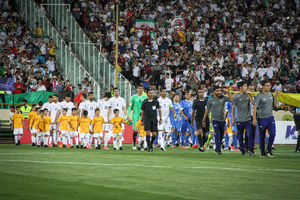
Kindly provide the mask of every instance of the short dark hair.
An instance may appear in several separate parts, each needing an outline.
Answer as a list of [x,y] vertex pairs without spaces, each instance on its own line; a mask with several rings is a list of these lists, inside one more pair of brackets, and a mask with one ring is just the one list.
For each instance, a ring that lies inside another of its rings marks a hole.
[[33,103],[32,107],[36,107],[38,105],[34,104]]
[[87,116],[88,115],[88,111],[86,110],[84,110],[83,113],[84,116]]
[[63,108],[63,110],[67,111],[68,109],[67,108]]
[[16,109],[20,109],[20,106],[16,106]]
[[72,111],[76,111],[77,110],[74,106],[74,108],[72,108]]
[[59,97],[57,96],[59,95],[55,94],[54,93],[53,98],[54,96]]
[[112,90],[116,91],[114,90],[119,90],[118,87],[116,87]]
[[104,97],[111,98],[111,93],[109,92],[105,92],[105,93]]
[[162,87],[161,90],[162,92],[162,90],[166,90],[166,87]]
[[245,84],[247,83],[245,81],[241,81],[237,83],[238,88],[241,89],[239,88],[243,87],[244,83]]
[[48,98],[52,98],[54,97],[50,95]]
[[271,82],[268,80],[262,80],[261,83],[262,86],[266,86],[264,85]]
[[139,84],[138,87],[139,88],[140,87],[144,87],[143,84]]
[[22,101],[27,103],[28,101],[25,99]]
[[86,99],[87,99],[87,97],[86,93],[83,93],[81,96]]
[[119,112],[119,109],[114,109],[113,112],[115,113]]
[[43,112],[42,108],[40,111],[39,109],[39,113],[42,114]]
[[95,94],[93,92],[89,92],[88,95],[93,94]]
[[48,109],[46,108],[42,111],[48,111]]
[[213,87],[213,91],[218,90],[216,89],[221,89],[221,87],[216,85]]
[[97,107],[95,110],[96,113],[96,111],[100,111],[99,107],[98,109]]

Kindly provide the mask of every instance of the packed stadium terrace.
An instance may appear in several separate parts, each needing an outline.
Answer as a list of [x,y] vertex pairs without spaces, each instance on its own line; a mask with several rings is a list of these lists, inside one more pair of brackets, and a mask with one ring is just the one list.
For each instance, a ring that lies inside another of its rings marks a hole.
[[[249,84],[254,84],[257,91],[260,87],[260,80],[270,80],[272,85],[272,91],[279,90],[285,92],[300,92],[299,71],[299,33],[298,28],[300,19],[297,13],[299,9],[299,1],[287,1],[281,0],[263,1],[259,0],[235,1],[202,0],[194,1],[187,0],[163,1],[147,0],[143,1],[129,0],[120,2],[119,47],[119,54],[118,63],[122,68],[124,75],[136,85],[142,82],[145,88],[154,88],[158,89],[165,86],[169,92],[183,87],[183,91],[189,89],[206,88],[210,91],[211,86],[216,84],[222,86],[230,87],[237,91],[237,82],[244,80]],[[115,63],[115,40],[114,5],[113,1],[89,1],[81,0],[71,2],[71,9],[74,17],[93,41],[102,43],[102,51],[111,63]]]

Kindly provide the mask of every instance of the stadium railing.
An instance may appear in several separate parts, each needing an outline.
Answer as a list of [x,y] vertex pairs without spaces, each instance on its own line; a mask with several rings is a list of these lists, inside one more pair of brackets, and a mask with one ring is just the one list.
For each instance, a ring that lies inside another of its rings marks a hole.
[[[62,31],[64,27],[67,27],[70,37],[70,45],[76,54],[83,62],[91,74],[100,84],[105,91],[110,91],[110,85],[114,85],[115,79],[114,75],[116,69],[109,63],[105,57],[101,52],[94,43],[92,43],[75,19],[70,11],[70,6],[65,4],[60,0],[48,0],[40,5],[45,8],[55,23],[58,29]],[[133,87],[131,83],[120,73],[118,73],[118,83],[117,87],[119,88],[121,96],[123,96],[128,104],[130,103],[131,92]],[[101,43],[100,48],[101,50]]]
[[34,30],[35,28],[35,23],[38,22],[42,29],[44,35],[48,35],[49,37],[53,39],[57,46],[56,53],[56,58],[58,65],[59,69],[62,73],[65,79],[68,80],[75,86],[79,83],[86,77],[87,77],[92,81],[93,89],[96,98],[98,99],[100,98],[101,90],[102,89],[99,83],[90,72],[90,70],[86,69],[83,64],[77,56],[73,53],[71,48],[68,46],[59,33],[42,12],[39,8],[37,4],[32,0],[15,0],[18,4],[20,13],[25,22],[28,24],[29,29]]

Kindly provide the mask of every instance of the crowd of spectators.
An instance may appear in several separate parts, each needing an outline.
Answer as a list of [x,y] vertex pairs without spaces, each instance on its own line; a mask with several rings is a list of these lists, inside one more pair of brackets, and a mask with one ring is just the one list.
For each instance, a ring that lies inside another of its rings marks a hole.
[[[119,44],[119,52],[118,63],[122,69],[122,73],[135,85],[143,83],[145,88],[158,89],[163,86],[169,91],[184,91],[190,88],[196,89],[200,87],[209,89],[213,85],[228,87],[235,90],[239,81],[243,80],[259,89],[261,80],[270,80],[274,90],[279,90],[285,92],[300,92],[299,69],[300,48],[299,31],[299,1],[293,0],[288,1],[280,0],[234,0],[230,1],[206,0],[127,0],[120,2]],[[101,51],[113,65],[115,61],[115,21],[114,2],[103,0],[64,0],[71,5],[71,11],[74,17],[86,32],[92,41],[102,43]],[[136,19],[154,21],[154,29],[147,25],[136,28]]]
[[77,94],[84,90],[91,91],[92,89],[90,81],[86,78],[75,87],[67,80],[63,78],[57,67],[56,58],[56,43],[46,35],[44,35],[42,29],[37,22],[34,30],[30,31],[25,23],[16,11],[16,7],[13,3],[13,1],[1,1],[0,18],[0,78],[14,78],[14,88],[13,93],[17,94],[34,91],[49,91],[54,92],[69,91],[73,91]]

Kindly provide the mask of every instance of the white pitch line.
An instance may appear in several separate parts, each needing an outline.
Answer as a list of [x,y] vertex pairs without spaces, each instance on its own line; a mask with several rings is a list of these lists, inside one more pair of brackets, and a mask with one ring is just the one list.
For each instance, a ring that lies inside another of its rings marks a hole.
[[98,166],[106,166],[121,167],[119,166],[126,167],[136,167],[157,168],[173,168],[194,169],[201,169],[220,170],[241,171],[262,171],[283,172],[287,172],[300,173],[300,170],[288,169],[283,169],[277,168],[279,169],[273,168],[275,169],[269,168],[263,168],[265,169],[257,168],[259,169],[253,168],[239,168],[221,167],[217,167],[197,166],[182,166],[162,165],[154,165],[138,164],[120,163],[116,164],[112,163],[92,163],[74,162],[54,161],[42,161],[36,160],[38,161],[28,160],[0,160],[0,162],[14,162],[29,163],[33,163],[54,164],[62,164],[77,165]]

